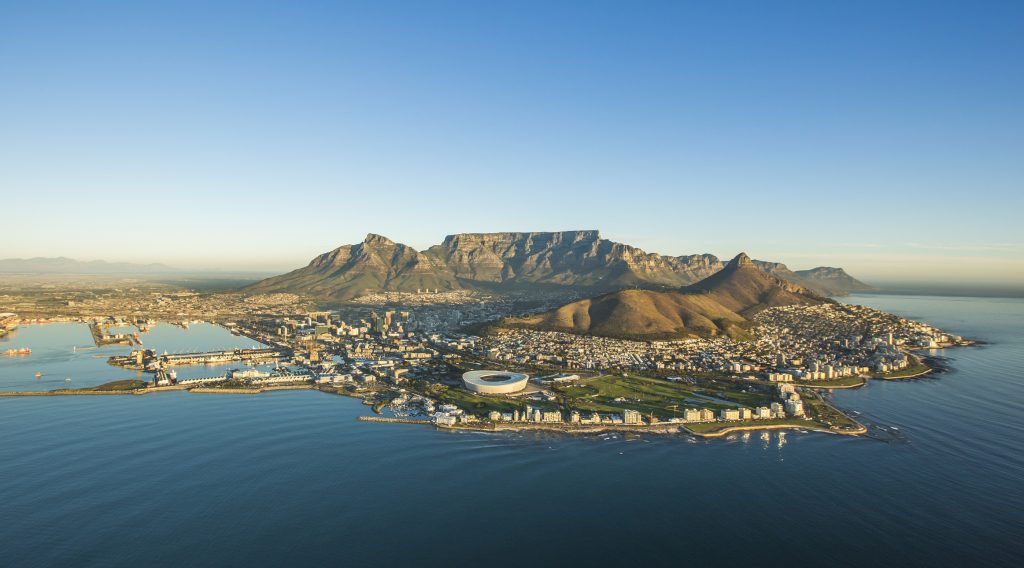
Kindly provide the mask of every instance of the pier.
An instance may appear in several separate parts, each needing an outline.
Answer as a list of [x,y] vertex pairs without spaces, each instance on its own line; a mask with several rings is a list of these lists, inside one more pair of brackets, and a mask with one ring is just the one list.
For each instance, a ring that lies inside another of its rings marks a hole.
[[136,350],[127,356],[116,356],[110,357],[111,364],[123,367],[140,370],[150,370],[178,366],[201,365],[209,365],[236,362],[253,363],[271,361],[288,357],[291,350],[280,348],[253,348],[203,352],[189,352],[157,355],[153,350],[143,349]]
[[283,358],[290,354],[288,350],[277,348],[256,348],[252,349],[238,349],[207,352],[166,354],[155,357],[166,366],[180,366],[193,365],[216,364],[240,361],[244,362],[263,361]]
[[137,344],[137,339],[127,334],[117,334],[111,335],[107,333],[103,325],[94,321],[88,324],[95,346],[99,347],[122,344],[131,346]]

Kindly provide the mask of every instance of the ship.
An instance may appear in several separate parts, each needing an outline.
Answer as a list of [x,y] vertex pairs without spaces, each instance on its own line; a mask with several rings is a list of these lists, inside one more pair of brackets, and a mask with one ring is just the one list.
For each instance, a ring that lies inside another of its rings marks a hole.
[[9,349],[4,352],[4,355],[9,356],[26,356],[31,354],[32,350],[29,348],[20,348],[18,349]]

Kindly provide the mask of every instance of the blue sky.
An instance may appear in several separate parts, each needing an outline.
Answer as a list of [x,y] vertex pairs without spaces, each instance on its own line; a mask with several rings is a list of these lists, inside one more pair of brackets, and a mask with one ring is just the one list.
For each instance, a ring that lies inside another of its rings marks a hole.
[[663,254],[710,252],[728,258],[741,250],[797,268],[837,264],[866,279],[1024,282],[1024,3],[1018,2],[283,2],[39,2],[0,2],[0,178],[6,235],[0,257],[65,256],[87,259],[160,261],[183,267],[282,269],[303,265],[312,255],[376,232],[417,247],[430,246],[452,232],[600,228],[605,236]]

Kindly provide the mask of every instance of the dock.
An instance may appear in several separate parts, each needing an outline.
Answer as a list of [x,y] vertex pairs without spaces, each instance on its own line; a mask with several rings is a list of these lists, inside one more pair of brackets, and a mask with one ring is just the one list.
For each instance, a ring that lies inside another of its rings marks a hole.
[[119,334],[111,335],[106,332],[103,325],[94,321],[88,324],[96,348],[111,345],[125,345],[134,346],[137,342],[131,335],[125,334]]
[[167,366],[176,366],[214,364],[233,362],[245,362],[266,361],[283,358],[289,354],[288,350],[277,348],[254,348],[252,349],[238,349],[207,352],[185,353],[167,354],[156,356]]

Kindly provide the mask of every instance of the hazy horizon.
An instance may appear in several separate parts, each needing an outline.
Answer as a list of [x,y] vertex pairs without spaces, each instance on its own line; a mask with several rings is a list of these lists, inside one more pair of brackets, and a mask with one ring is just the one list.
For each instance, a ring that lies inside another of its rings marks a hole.
[[727,4],[648,3],[642,11],[621,3],[374,3],[365,5],[183,2],[170,5],[99,3],[8,3],[0,8],[0,110],[0,177],[8,238],[0,258],[56,257],[164,264],[183,269],[281,272],[306,265],[312,257],[375,232],[422,250],[451,233],[596,228],[609,239],[666,255],[709,253],[727,259],[739,252],[799,269],[837,265],[861,280],[1012,285],[1024,281],[1024,237],[1017,217],[1024,203],[1024,97],[1022,4],[904,2]]
[[[915,277],[895,278],[869,271],[857,271],[857,263],[825,262],[820,263],[790,262],[784,258],[759,255],[750,251],[754,249],[718,254],[707,251],[692,251],[677,254],[713,254],[724,262],[743,251],[758,260],[781,262],[793,270],[802,270],[825,266],[842,267],[852,276],[884,292],[947,295],[965,294],[991,296],[1019,296],[1024,294],[1024,281],[1018,279],[992,280],[953,277],[948,273],[936,272],[934,276],[919,275]],[[286,259],[276,264],[244,264],[206,263],[185,259],[177,263],[165,262],[159,259],[115,258],[76,258],[65,255],[31,258],[55,258],[62,257],[84,262],[96,261],[141,264],[162,264],[168,268],[167,274],[182,274],[260,278],[284,273],[307,265],[316,256],[337,247],[333,247],[310,254],[308,258],[293,258],[291,263]],[[430,243],[419,246],[393,238],[389,235],[376,232],[397,242],[411,246],[421,251],[440,243],[447,234]],[[365,235],[337,245],[354,244],[362,241]],[[645,252],[667,255],[664,251],[653,250],[640,246]],[[827,256],[819,257],[795,254],[795,258],[820,258],[827,261]],[[602,237],[617,241],[602,232]],[[1,261],[19,257],[0,258]],[[637,243],[624,242],[637,247]]]

